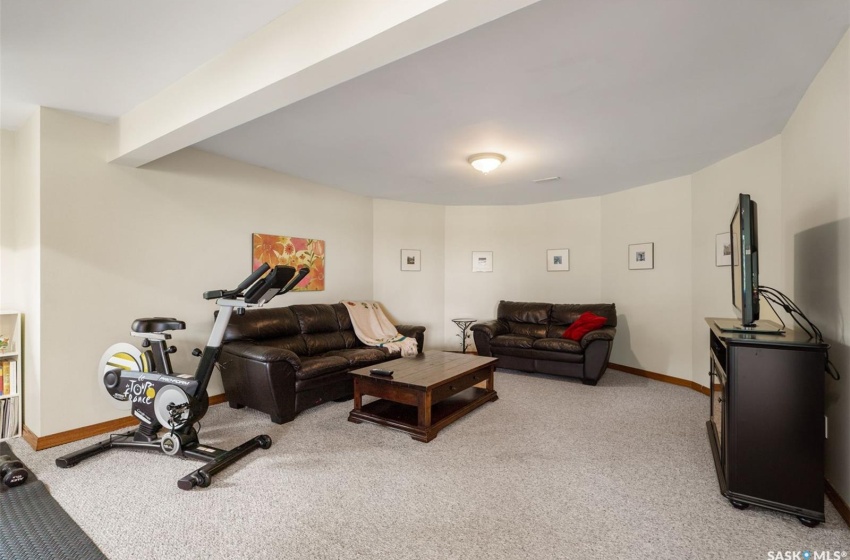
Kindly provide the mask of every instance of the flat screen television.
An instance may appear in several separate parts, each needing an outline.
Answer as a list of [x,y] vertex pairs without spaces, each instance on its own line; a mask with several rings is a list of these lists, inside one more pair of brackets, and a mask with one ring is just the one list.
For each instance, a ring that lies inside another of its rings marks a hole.
[[758,223],[757,203],[747,194],[738,194],[737,206],[730,222],[732,301],[740,320],[719,320],[715,322],[721,330],[729,331],[775,333],[782,332],[782,327],[770,321],[759,321],[760,313],[758,288],[759,284]]
[[732,280],[732,300],[743,327],[755,327],[759,316],[758,273],[758,243],[757,220],[757,203],[747,194],[739,194],[738,203],[730,223],[731,250],[732,264],[731,270]]

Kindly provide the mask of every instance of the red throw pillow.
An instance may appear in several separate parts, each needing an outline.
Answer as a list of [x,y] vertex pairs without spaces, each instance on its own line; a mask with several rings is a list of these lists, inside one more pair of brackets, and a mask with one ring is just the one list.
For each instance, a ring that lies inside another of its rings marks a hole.
[[562,338],[580,341],[584,335],[591,331],[596,330],[605,325],[607,319],[590,312],[585,312],[563,332]]

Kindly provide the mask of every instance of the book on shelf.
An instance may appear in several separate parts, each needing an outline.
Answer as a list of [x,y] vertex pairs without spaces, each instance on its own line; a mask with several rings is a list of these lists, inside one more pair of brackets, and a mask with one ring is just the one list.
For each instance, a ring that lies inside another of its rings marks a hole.
[[2,364],[2,395],[8,395],[12,392],[10,390],[11,368],[11,361],[5,359]]
[[4,401],[7,403],[5,409],[5,420],[3,423],[4,438],[8,438],[17,435],[18,427],[18,408],[20,405],[18,399],[8,399]]
[[18,399],[8,399],[0,401],[0,439],[5,439],[17,435],[17,423],[18,419],[17,415]]
[[0,362],[0,396],[16,394],[17,390],[17,362],[13,360],[4,360]]
[[18,390],[17,369],[18,362],[13,360],[14,361],[10,361],[10,379],[9,377],[10,392],[7,394],[17,394]]

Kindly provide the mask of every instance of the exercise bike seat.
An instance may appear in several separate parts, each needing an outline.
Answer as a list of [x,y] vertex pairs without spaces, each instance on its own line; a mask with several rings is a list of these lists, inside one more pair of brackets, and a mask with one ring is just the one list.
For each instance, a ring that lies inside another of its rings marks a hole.
[[131,330],[138,333],[159,333],[172,330],[184,330],[186,326],[185,322],[174,318],[160,317],[154,317],[152,318],[141,318],[136,320],[132,323]]

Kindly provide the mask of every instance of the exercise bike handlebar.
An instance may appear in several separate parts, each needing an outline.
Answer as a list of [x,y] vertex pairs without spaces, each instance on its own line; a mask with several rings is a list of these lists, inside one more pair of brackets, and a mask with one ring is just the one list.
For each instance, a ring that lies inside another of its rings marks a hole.
[[301,267],[297,272],[294,278],[288,282],[284,288],[279,291],[277,295],[281,295],[286,293],[290,291],[297,286],[300,282],[311,270],[307,267]]
[[237,293],[239,293],[246,289],[260,278],[271,268],[268,263],[264,263],[259,267],[241,283],[239,285],[234,291]]
[[[216,290],[204,292],[203,297],[208,300],[212,299],[244,297],[249,296],[252,304],[254,299],[260,299],[259,292],[269,290],[263,298],[267,300],[277,295],[285,294],[294,288],[311,270],[307,267],[303,267],[297,270],[289,266],[277,266],[272,273],[260,280],[271,268],[267,263],[263,263],[236,288],[232,290]],[[281,271],[286,271],[282,278]],[[273,292],[271,288],[276,288]]]
[[204,292],[203,297],[207,300],[238,296],[241,292],[257,281],[264,274],[271,268],[267,263],[264,263],[254,271],[244,280],[240,283],[238,287],[232,290],[214,290]]

